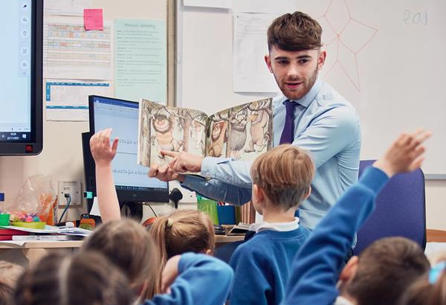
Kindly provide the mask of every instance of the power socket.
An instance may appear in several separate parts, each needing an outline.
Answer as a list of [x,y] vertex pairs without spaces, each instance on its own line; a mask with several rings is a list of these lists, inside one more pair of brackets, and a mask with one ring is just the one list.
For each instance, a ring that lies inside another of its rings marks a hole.
[[78,181],[59,181],[58,184],[58,206],[66,206],[67,204],[67,199],[64,195],[68,195],[71,197],[71,201],[70,206],[81,206],[82,203],[81,198],[81,183]]

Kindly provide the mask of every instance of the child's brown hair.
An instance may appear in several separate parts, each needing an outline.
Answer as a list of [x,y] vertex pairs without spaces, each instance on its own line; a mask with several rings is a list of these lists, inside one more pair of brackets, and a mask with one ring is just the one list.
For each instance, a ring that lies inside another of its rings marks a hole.
[[98,252],[85,251],[71,256],[64,255],[60,253],[51,253],[41,259],[38,264],[26,270],[19,279],[14,294],[13,305],[43,305],[54,304],[77,305],[81,304],[90,305],[130,305],[135,298],[128,284],[128,280],[118,267],[109,262],[108,259]]
[[359,261],[356,273],[346,287],[346,293],[356,299],[358,304],[363,305],[397,304],[405,290],[418,278],[429,269],[429,262],[418,244],[406,238],[398,237],[393,237],[389,238],[384,238],[374,242],[361,253],[359,257]]
[[0,261],[0,305],[5,305],[10,303],[10,299],[12,295],[16,282],[19,277],[24,270],[22,266],[9,262],[5,261]]
[[204,253],[208,252],[213,253],[215,246],[215,241],[213,224],[209,216],[202,212],[197,210],[178,210],[166,216],[159,217],[152,225],[149,230],[153,238],[159,247],[159,255],[161,259],[161,269],[168,259],[176,255],[187,252]]
[[251,170],[251,175],[253,182],[263,190],[268,198],[273,204],[281,206],[285,210],[298,206],[304,198],[308,195],[314,174],[314,165],[308,154],[303,150],[289,144],[283,144],[259,156],[252,165]]
[[[122,270],[127,276],[130,282],[131,287],[144,299],[152,298],[154,294],[159,292],[160,279],[159,270],[153,266],[159,266],[159,258],[157,248],[150,235],[142,225],[130,219],[111,221],[103,224],[95,230],[83,244],[82,250],[92,250],[99,251]],[[143,286],[145,290],[139,291]]]
[[292,14],[285,14],[275,19],[269,27],[267,33],[268,49],[269,47],[270,52],[273,46],[286,51],[300,51],[304,50],[317,49],[322,46],[321,39],[322,33],[322,29],[319,23],[308,15],[297,11]]
[[399,305],[446,305],[446,258],[444,258],[433,265],[431,270],[414,283],[411,286],[404,295]]

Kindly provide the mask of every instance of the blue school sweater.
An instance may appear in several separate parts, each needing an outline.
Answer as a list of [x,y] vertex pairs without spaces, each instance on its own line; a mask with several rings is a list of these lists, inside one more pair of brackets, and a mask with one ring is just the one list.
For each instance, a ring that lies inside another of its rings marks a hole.
[[182,255],[178,267],[178,276],[170,287],[170,293],[156,295],[150,300],[145,300],[144,305],[220,305],[224,304],[228,296],[229,291],[232,285],[233,272],[229,265],[218,259],[204,254],[187,253]]
[[294,259],[290,278],[287,284],[286,296],[281,305],[315,305],[326,305],[334,303],[339,293],[336,287],[339,275],[346,255],[351,248],[355,234],[373,211],[375,198],[388,179],[387,175],[382,171],[371,166],[364,172],[359,181],[347,190],[316,228],[300,250]]
[[230,300],[230,305],[248,305],[252,304],[259,305],[266,304],[270,305],[275,304],[279,304],[283,298],[285,293],[285,288],[290,272],[290,268],[293,258],[301,246],[309,235],[309,231],[301,226],[297,229],[290,231],[280,231],[266,230],[256,233],[253,238],[242,244],[236,249],[231,259],[230,264],[233,268],[235,273],[234,280],[234,286],[231,293]]

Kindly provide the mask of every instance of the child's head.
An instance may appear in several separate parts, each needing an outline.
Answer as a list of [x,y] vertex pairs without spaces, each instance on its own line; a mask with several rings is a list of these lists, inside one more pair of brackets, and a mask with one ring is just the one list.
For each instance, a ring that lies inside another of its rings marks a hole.
[[289,144],[283,144],[259,156],[252,165],[251,170],[251,175],[253,182],[253,202],[254,206],[259,213],[262,213],[262,209],[258,203],[265,200],[284,211],[291,209],[297,209],[298,205],[310,194],[311,188],[311,184],[314,174],[314,165],[311,159],[307,153],[301,149]]
[[362,305],[397,304],[403,293],[417,278],[429,269],[429,263],[421,248],[414,242],[408,239],[400,237],[393,237],[389,238],[384,238],[374,242],[359,255],[361,256],[351,258],[340,275],[340,279],[343,283],[341,287],[341,295],[355,299],[357,304]]
[[178,210],[167,216],[160,217],[154,222],[150,228],[150,232],[154,240],[159,246],[162,267],[168,259],[176,255],[188,252],[203,253],[212,254],[214,250],[215,246],[214,230],[212,222],[208,215],[200,211],[194,210]]
[[8,304],[9,300],[12,295],[15,284],[17,280],[23,271],[24,270],[22,266],[5,261],[0,261],[0,305]]
[[159,258],[157,249],[150,235],[143,226],[134,221],[129,219],[113,221],[103,224],[95,230],[83,244],[82,250],[94,250],[100,252],[121,269],[127,276],[133,290],[143,298],[151,298],[154,294],[158,292],[160,280],[158,269],[153,267],[159,265]]
[[413,284],[404,295],[399,305],[446,305],[446,257],[444,257],[436,262],[429,271]]
[[77,305],[81,304],[90,305],[130,305],[134,297],[128,283],[127,279],[118,268],[109,262],[104,256],[99,253],[85,251],[72,256],[68,256],[57,253],[51,253],[40,260],[40,262],[33,267],[25,271],[19,279],[14,294],[14,299],[13,304],[18,305],[41,305],[54,304]]

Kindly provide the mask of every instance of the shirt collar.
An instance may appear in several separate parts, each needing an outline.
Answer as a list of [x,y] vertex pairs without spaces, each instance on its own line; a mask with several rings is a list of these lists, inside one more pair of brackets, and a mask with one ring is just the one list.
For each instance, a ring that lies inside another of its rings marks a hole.
[[[291,100],[304,107],[307,108],[315,98],[319,91],[321,86],[321,82],[318,77],[317,79],[313,86],[308,93],[301,98],[296,100]],[[289,100],[287,97],[282,94],[279,100],[280,103],[282,104],[284,101]]]
[[299,218],[295,216],[295,220],[294,220],[290,222],[270,223],[268,222],[256,223],[250,226],[249,230],[251,231],[255,231],[257,233],[261,231],[268,230],[270,230],[282,232],[291,231],[295,230],[299,228]]

